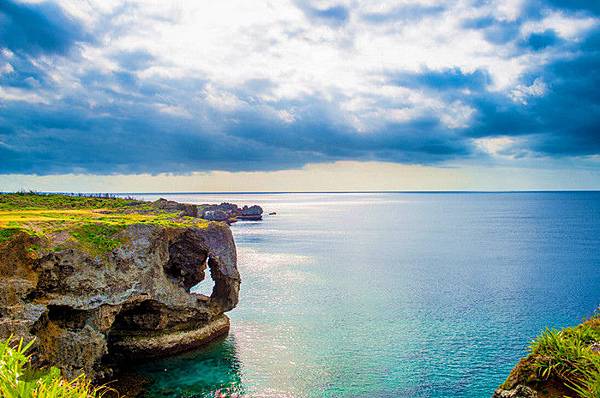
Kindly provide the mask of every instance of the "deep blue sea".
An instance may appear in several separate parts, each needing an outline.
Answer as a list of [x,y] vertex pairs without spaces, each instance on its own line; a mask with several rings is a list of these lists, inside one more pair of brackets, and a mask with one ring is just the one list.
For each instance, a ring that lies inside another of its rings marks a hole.
[[[578,323],[600,305],[600,193],[408,193],[168,195],[169,199],[194,203],[233,202],[239,204],[258,204],[277,215],[265,217],[263,222],[240,222],[232,226],[238,249],[239,267],[243,280],[239,306],[229,313],[233,325],[227,338],[199,351],[146,364],[141,371],[154,380],[148,397],[214,397],[219,390],[223,396],[274,397],[489,397],[526,350],[530,340],[546,327],[561,327]],[[210,292],[212,281],[207,280],[199,288]],[[155,200],[157,195],[136,195]]]

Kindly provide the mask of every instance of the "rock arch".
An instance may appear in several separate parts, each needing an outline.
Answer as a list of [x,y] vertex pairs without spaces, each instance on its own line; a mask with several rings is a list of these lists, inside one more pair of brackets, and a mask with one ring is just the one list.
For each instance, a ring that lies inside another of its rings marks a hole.
[[[37,336],[37,357],[40,361],[57,365],[71,378],[83,371],[96,379],[110,378],[114,366],[119,360],[169,354],[200,345],[227,332],[229,328],[229,319],[223,314],[238,305],[240,278],[237,265],[235,244],[229,226],[219,223],[211,223],[205,228],[170,228],[153,225],[131,225],[122,232],[126,244],[114,250],[104,259],[93,258],[85,252],[71,249],[46,255],[34,261],[28,256],[27,241],[22,245],[2,246],[0,251],[9,250],[3,258],[22,258],[10,267],[0,258],[0,269],[7,269],[9,274],[0,284],[0,291],[8,290],[23,278],[23,292],[16,292],[12,301],[0,302],[1,323],[12,325],[16,322],[22,323],[23,337]],[[189,292],[191,287],[205,278],[207,268],[214,282],[212,294],[207,298]]]

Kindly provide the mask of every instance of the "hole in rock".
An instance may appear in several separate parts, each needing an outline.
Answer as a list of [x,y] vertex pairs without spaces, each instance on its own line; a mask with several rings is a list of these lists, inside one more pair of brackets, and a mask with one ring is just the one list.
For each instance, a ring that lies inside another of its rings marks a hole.
[[117,315],[107,335],[108,352],[103,361],[109,364],[115,364],[127,359],[136,359],[134,358],[128,358],[128,354],[123,352],[119,347],[119,343],[125,338],[129,336],[142,336],[160,332],[165,326],[168,320],[168,315],[163,304],[153,300],[146,300],[141,302],[129,304],[123,307]]
[[140,303],[124,308],[116,317],[110,332],[132,331],[149,330],[156,330],[160,328],[161,322],[163,319],[163,306],[158,302],[151,300],[147,300]]
[[182,235],[169,246],[169,259],[164,268],[165,273],[176,283],[183,287],[189,292],[204,294],[205,288],[200,283],[206,279],[206,271],[210,263],[208,253],[204,248],[202,240],[192,232]]
[[75,309],[69,306],[63,305],[48,305],[48,319],[63,328],[74,329],[79,329],[83,328],[89,315],[88,311],[84,310]]
[[[214,289],[215,284],[211,274],[210,277],[206,277],[206,270],[204,279],[199,282],[193,286],[190,290],[191,293],[198,294],[203,296],[210,297]],[[203,269],[207,269],[207,264],[211,263],[210,257],[207,257],[203,265]]]

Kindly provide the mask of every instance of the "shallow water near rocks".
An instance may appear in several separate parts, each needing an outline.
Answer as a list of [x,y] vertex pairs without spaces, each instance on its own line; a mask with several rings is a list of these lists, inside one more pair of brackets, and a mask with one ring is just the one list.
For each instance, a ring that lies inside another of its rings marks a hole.
[[[260,222],[239,222],[232,227],[238,248],[239,267],[243,280],[239,306],[229,313],[232,325],[229,336],[201,350],[142,365],[140,372],[154,381],[148,390],[147,397],[214,397],[219,390],[222,396],[290,397],[489,397],[524,353],[530,340],[547,326],[560,327],[577,323],[600,305],[600,193],[589,192],[567,193],[470,193],[286,194],[218,194],[160,195],[174,200],[193,203],[229,202],[261,205],[267,212],[278,212]],[[210,292],[211,280],[206,280],[197,289]],[[144,199],[155,200],[159,195],[143,195]]]

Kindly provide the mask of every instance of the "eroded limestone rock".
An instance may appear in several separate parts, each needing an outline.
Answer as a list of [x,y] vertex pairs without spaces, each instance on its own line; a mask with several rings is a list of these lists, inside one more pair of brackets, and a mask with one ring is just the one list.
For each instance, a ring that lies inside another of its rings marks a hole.
[[262,215],[263,211],[262,207],[261,207],[257,205],[255,205],[248,207],[249,206],[244,206],[241,210],[241,211],[238,217],[240,219],[249,220],[253,220],[257,221],[262,219]]
[[[205,228],[170,228],[154,225],[131,225],[121,232],[125,244],[102,257],[92,257],[83,251],[71,249],[35,257],[30,249],[38,239],[21,232],[11,240],[0,245],[0,337],[4,338],[12,334],[27,339],[36,337],[36,360],[40,365],[49,364],[61,367],[67,376],[74,377],[82,371],[97,379],[109,377],[119,360],[168,354],[203,344],[228,330],[229,322],[224,313],[235,307],[238,301],[240,278],[237,268],[235,246],[230,229],[222,223],[211,223]],[[190,289],[205,278],[207,267],[214,281],[211,297],[190,293]]]
[[496,390],[492,398],[538,398],[538,393],[534,390],[527,386],[522,385],[518,385],[510,390],[498,389]]
[[161,198],[152,203],[155,207],[162,210],[174,212],[176,211],[180,211],[180,216],[198,217],[198,207],[193,204],[181,203],[174,201],[169,200]]

